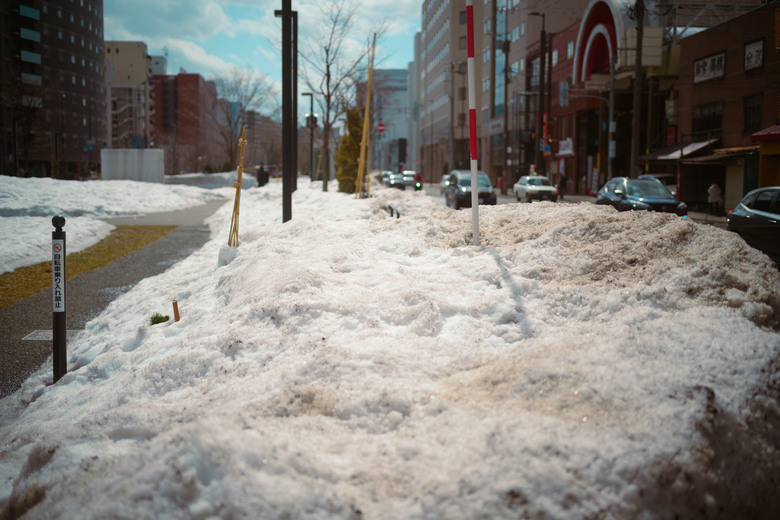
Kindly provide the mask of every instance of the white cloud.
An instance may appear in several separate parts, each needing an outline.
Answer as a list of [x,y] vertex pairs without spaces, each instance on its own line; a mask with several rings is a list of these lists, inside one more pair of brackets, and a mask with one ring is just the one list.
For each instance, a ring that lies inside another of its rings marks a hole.
[[203,41],[225,30],[230,25],[230,20],[217,2],[205,0],[192,0],[185,3],[162,0],[138,0],[134,2],[107,2],[105,8],[105,31],[108,36],[113,31],[130,33],[145,41],[151,39],[165,37],[199,41]]
[[219,75],[228,71],[234,65],[219,57],[210,54],[199,45],[190,41],[177,39],[169,39],[167,47],[174,58],[178,55],[182,58],[183,63],[191,63],[196,66],[192,70],[188,69],[186,65],[182,65],[190,72],[198,72],[205,76],[215,75]]

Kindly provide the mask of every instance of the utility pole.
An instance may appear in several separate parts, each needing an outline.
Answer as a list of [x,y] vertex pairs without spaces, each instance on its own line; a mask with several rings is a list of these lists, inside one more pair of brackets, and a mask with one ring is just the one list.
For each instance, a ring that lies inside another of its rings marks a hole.
[[306,119],[306,125],[310,131],[310,165],[309,170],[311,182],[315,179],[314,173],[314,155],[313,150],[314,134],[314,130],[316,126],[316,118],[313,112],[313,93],[305,92],[301,95],[310,97],[310,112]]
[[544,143],[542,135],[543,133],[543,119],[546,107],[545,102],[546,48],[545,13],[541,12],[529,12],[528,15],[539,16],[542,18],[542,24],[540,40],[540,67],[539,65],[540,74],[538,88],[537,121],[537,132],[535,143],[535,160],[536,172],[540,175],[545,175]]
[[638,173],[641,106],[641,95],[643,83],[642,78],[642,51],[644,18],[645,8],[644,0],[636,0],[633,8],[629,13],[632,18],[636,20],[636,38],[635,55],[632,123],[631,158],[629,177],[636,178]]
[[282,145],[283,151],[283,223],[292,219],[292,193],[294,189],[295,163],[294,154],[296,153],[294,135],[297,126],[294,119],[295,95],[295,90],[297,71],[293,66],[293,52],[297,52],[294,38],[293,15],[291,8],[291,0],[282,0],[282,10],[276,10],[275,15],[282,18],[282,131],[283,141]]
[[504,54],[504,137],[503,141],[504,149],[504,162],[502,176],[503,174],[503,182],[501,186],[501,194],[505,195],[507,191],[507,186],[510,181],[510,169],[509,165],[510,157],[510,136],[508,124],[508,113],[509,109],[508,100],[508,94],[510,77],[509,70],[509,60],[510,42],[505,28],[504,39],[502,46],[502,50]]

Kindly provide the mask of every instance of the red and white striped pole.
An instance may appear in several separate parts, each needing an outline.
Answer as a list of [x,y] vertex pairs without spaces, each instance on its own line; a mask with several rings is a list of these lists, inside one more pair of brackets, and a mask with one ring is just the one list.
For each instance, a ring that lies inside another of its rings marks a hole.
[[478,185],[477,140],[477,132],[475,77],[474,54],[474,29],[473,0],[466,0],[467,11],[467,30],[468,58],[467,62],[468,82],[469,116],[470,144],[471,188],[473,245],[478,246],[479,242],[478,194],[479,190]]

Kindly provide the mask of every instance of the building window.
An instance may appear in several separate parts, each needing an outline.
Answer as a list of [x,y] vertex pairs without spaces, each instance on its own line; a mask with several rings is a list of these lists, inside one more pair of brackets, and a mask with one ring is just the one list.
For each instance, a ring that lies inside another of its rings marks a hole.
[[553,67],[557,66],[558,62],[558,50],[556,49],[554,49],[552,53],[552,67]]
[[21,60],[27,62],[37,64],[41,64],[41,55],[37,53],[21,50]]
[[467,36],[461,36],[459,39],[459,48],[462,49],[466,49],[467,47],[468,40]]
[[692,137],[695,139],[706,139],[718,137],[722,136],[723,103],[717,103],[717,104],[694,106],[692,116]]
[[466,125],[466,114],[462,113],[458,114],[458,126],[461,127],[465,127]]
[[569,41],[567,45],[567,59],[571,59],[573,57],[574,53],[574,41]]
[[761,130],[762,100],[762,95],[760,94],[743,98],[743,133],[749,134]]
[[40,20],[40,10],[32,8],[25,5],[19,5],[19,14],[24,17],[30,18],[36,20]]
[[467,11],[461,11],[459,14],[459,20],[461,24],[463,24],[467,23]]
[[20,28],[20,38],[36,42],[40,42],[41,40],[40,36],[40,32],[24,28]]
[[39,86],[43,85],[42,84],[42,76],[34,74],[22,73],[21,75],[22,83],[27,84]]
[[520,32],[521,36],[524,35],[525,35],[526,27],[526,22],[522,21],[520,25]]
[[467,98],[467,88],[459,88],[459,100],[466,100]]

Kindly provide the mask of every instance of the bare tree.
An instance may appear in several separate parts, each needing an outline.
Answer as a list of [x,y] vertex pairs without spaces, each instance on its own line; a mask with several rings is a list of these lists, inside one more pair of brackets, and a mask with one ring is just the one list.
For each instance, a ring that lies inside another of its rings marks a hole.
[[301,44],[300,76],[310,91],[318,93],[315,97],[322,113],[323,141],[322,149],[325,173],[323,177],[323,191],[328,191],[329,166],[330,162],[330,145],[333,125],[344,112],[347,107],[354,105],[355,85],[364,71],[369,49],[368,44],[363,46],[352,39],[352,33],[356,30],[357,16],[360,5],[356,0],[325,0],[319,4],[321,24],[318,31],[313,31]]
[[273,101],[275,94],[273,86],[267,76],[256,73],[249,68],[241,69],[234,67],[227,76],[215,79],[217,94],[220,98],[214,111],[215,125],[218,136],[218,142],[223,151],[225,159],[232,166],[236,166],[239,154],[239,146],[238,141],[241,134],[242,126],[246,124],[250,111],[259,112]]

